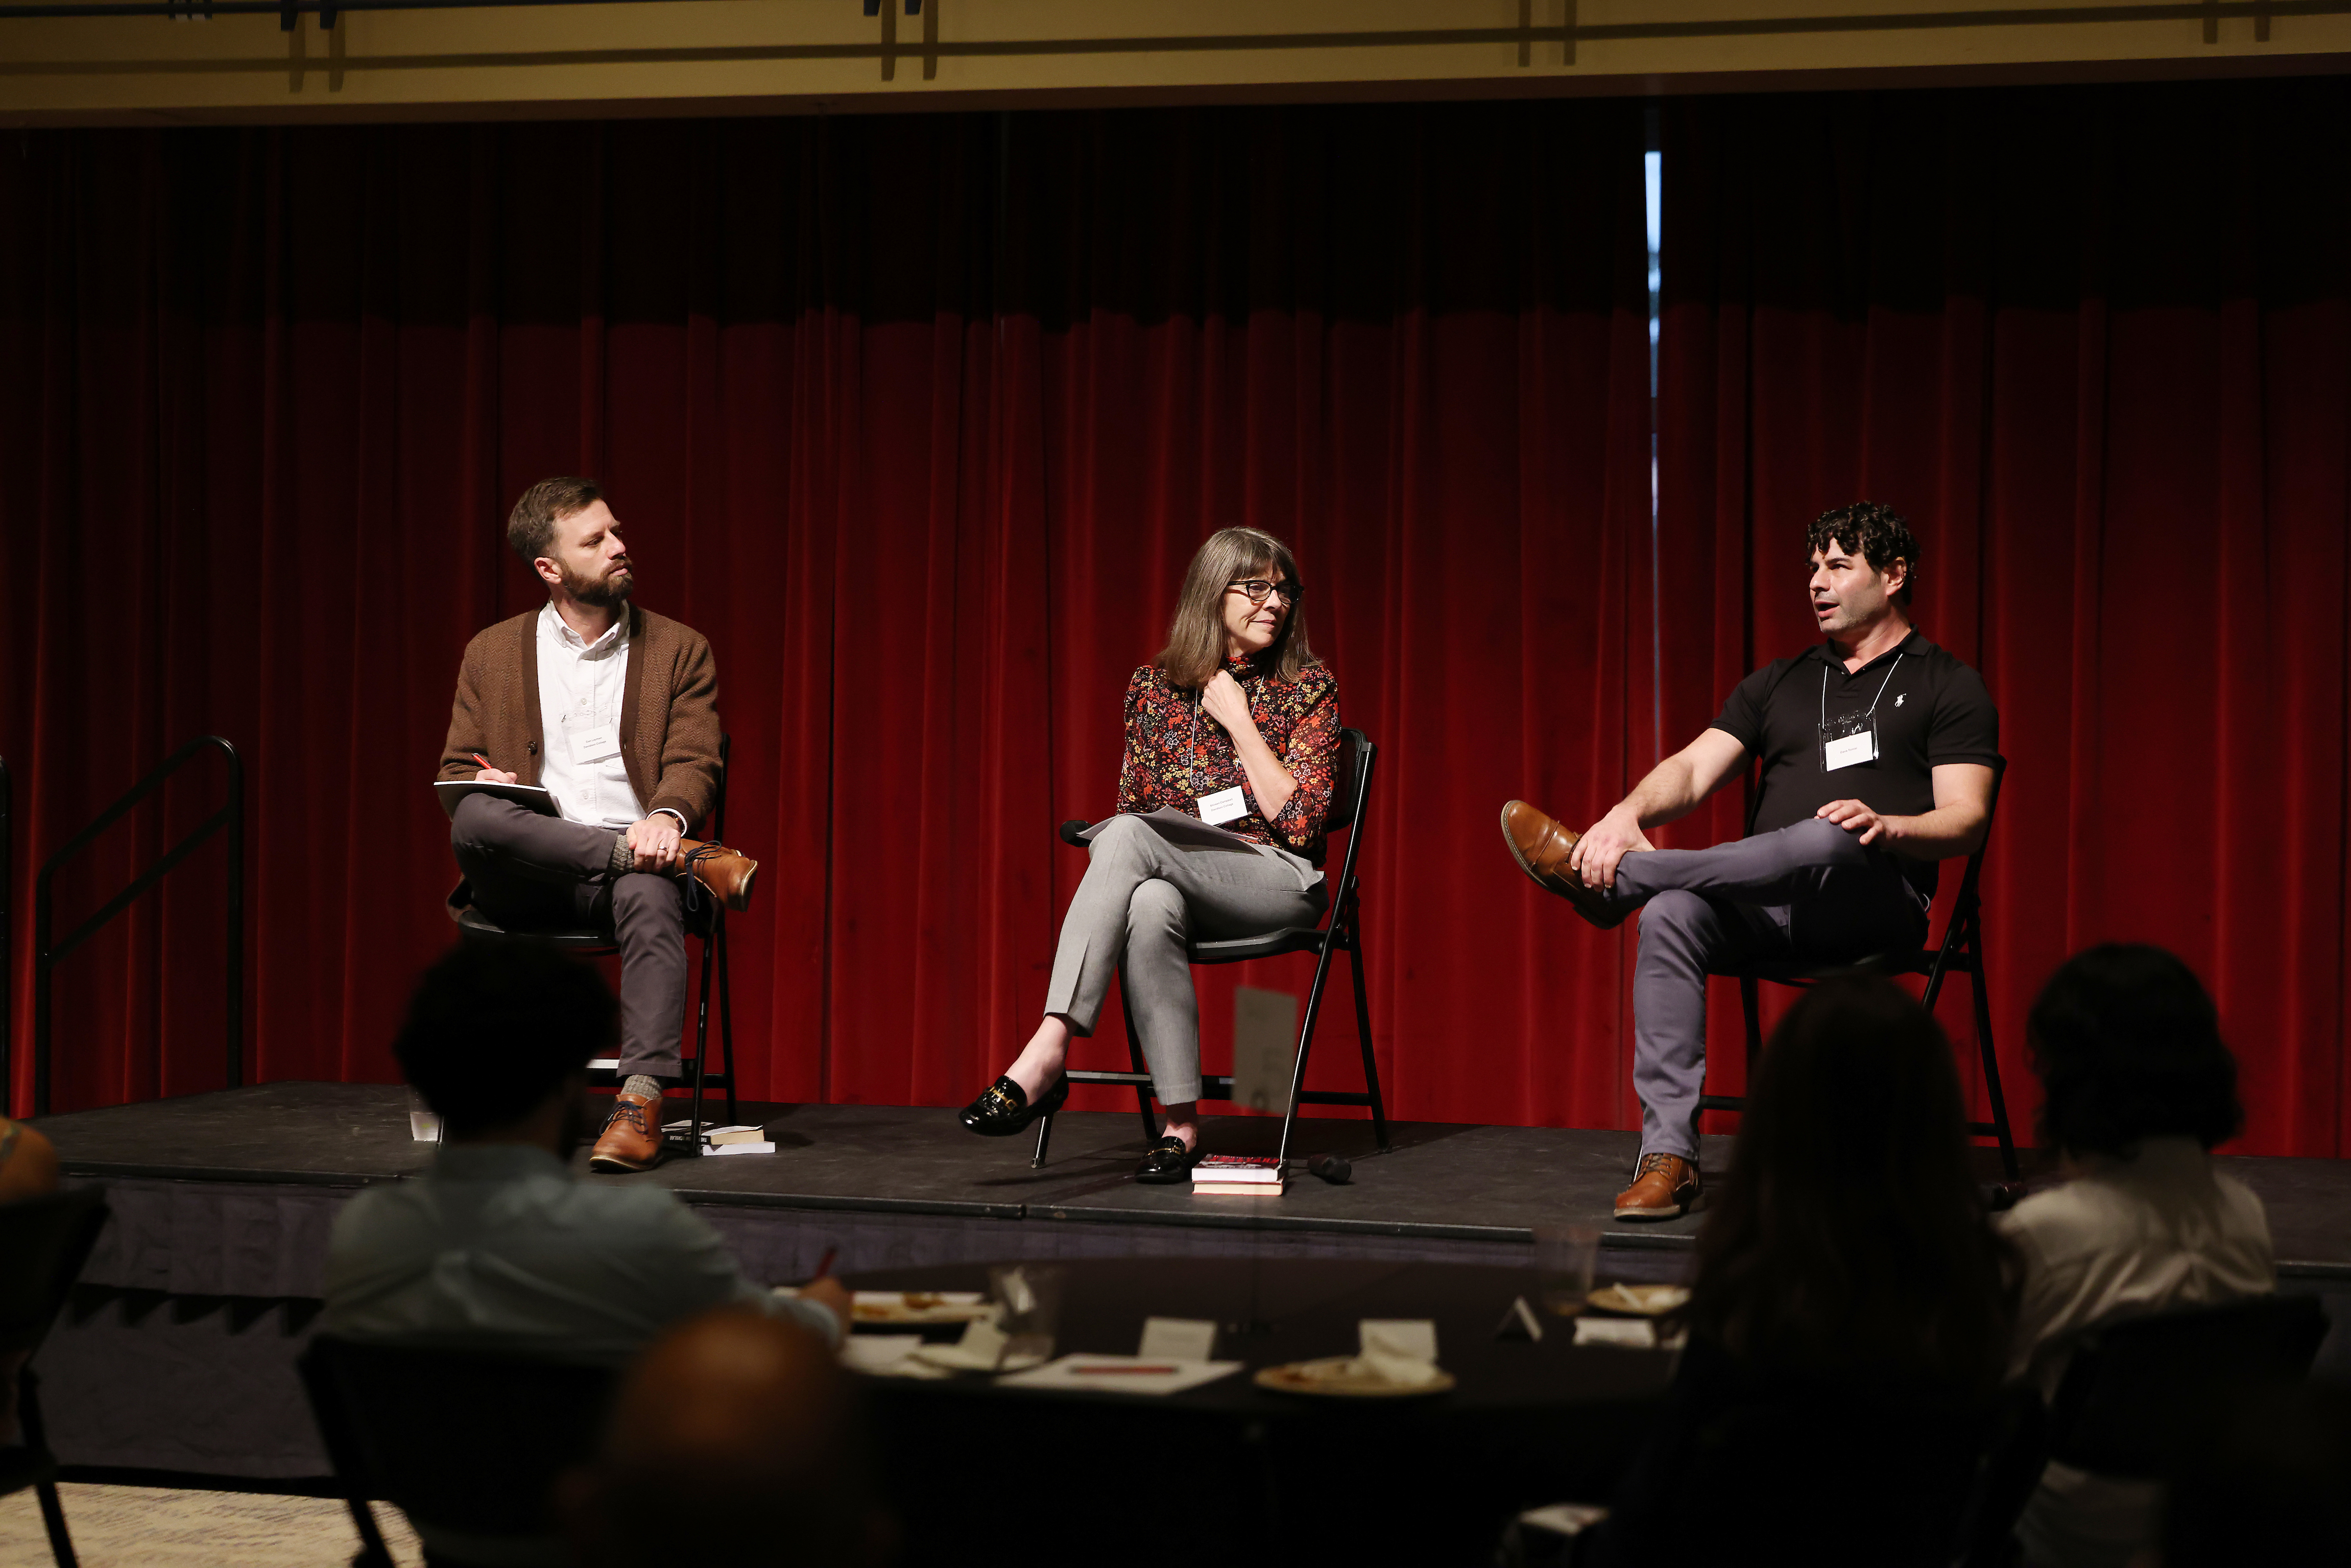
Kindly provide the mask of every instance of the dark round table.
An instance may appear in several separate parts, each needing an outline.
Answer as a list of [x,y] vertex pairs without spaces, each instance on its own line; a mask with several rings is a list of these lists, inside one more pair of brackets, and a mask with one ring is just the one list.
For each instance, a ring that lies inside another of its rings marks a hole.
[[[930,1381],[882,1377],[866,1379],[884,1477],[908,1535],[906,1562],[1106,1563],[1134,1555],[1171,1561],[1489,1563],[1499,1525],[1520,1508],[1574,1497],[1604,1497],[1671,1377],[1667,1354],[1573,1344],[1573,1322],[1548,1319],[1542,1342],[1495,1335],[1513,1297],[1532,1291],[1528,1271],[1500,1267],[1353,1261],[1154,1258],[1069,1260],[1056,1353],[1134,1354],[1146,1316],[1207,1319],[1221,1324],[1215,1354],[1246,1370],[1181,1394],[1161,1396],[1017,1388],[982,1378]],[[1458,1382],[1445,1395],[1380,1400],[1298,1396],[1258,1388],[1249,1374],[1266,1364],[1355,1353],[1363,1318],[1430,1318],[1437,1325],[1439,1362]],[[843,1282],[865,1290],[985,1291],[987,1264],[860,1273]]]

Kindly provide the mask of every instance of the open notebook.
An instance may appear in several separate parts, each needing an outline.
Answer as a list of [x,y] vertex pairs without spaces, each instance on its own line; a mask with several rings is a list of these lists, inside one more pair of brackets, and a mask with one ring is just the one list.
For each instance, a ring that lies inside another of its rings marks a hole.
[[550,792],[542,787],[465,779],[435,780],[436,790],[442,791],[445,808],[454,811],[456,801],[471,794],[483,794],[514,802],[539,814],[560,817],[559,805]]

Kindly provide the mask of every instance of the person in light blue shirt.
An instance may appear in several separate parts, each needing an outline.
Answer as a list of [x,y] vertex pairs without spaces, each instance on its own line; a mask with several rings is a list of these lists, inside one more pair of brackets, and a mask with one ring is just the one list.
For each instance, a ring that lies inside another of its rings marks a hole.
[[742,1303],[799,1322],[836,1346],[846,1328],[850,1298],[837,1281],[819,1281],[789,1298],[747,1281],[715,1231],[666,1188],[576,1181],[569,1162],[586,1134],[585,1062],[613,1049],[619,1009],[595,969],[528,944],[457,946],[425,972],[394,1047],[407,1078],[442,1120],[444,1146],[423,1178],[371,1187],[346,1205],[330,1236],[321,1333],[355,1340],[497,1351],[619,1365],[672,1325],[714,1307]]

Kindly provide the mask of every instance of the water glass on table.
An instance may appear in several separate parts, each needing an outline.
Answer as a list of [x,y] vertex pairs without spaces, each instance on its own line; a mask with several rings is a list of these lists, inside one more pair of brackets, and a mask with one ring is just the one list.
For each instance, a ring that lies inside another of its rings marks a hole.
[[1582,1312],[1587,1305],[1593,1281],[1601,1233],[1595,1226],[1570,1225],[1535,1227],[1533,1233],[1538,1301],[1545,1311],[1556,1315],[1573,1316]]

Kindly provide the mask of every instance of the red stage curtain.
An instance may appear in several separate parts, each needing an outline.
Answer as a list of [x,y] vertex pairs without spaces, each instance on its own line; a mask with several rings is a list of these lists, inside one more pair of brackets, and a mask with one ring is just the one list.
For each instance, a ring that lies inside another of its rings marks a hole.
[[[390,1079],[389,1040],[412,975],[448,940],[446,826],[425,792],[465,639],[539,597],[500,538],[511,497],[548,473],[598,474],[631,528],[643,601],[711,635],[736,755],[728,837],[766,862],[758,909],[733,925],[738,1048],[754,1097],[949,1104],[971,1094],[1034,1025],[1058,916],[1082,867],[1052,826],[1111,806],[1123,682],[1156,648],[1182,564],[1207,531],[1243,519],[1289,535],[1300,549],[1315,641],[1340,674],[1344,716],[1383,745],[1365,874],[1372,997],[1392,1107],[1404,1115],[1498,1122],[1625,1124],[1622,956],[1519,878],[1495,840],[1493,811],[1512,793],[1596,813],[1649,761],[1646,642],[1647,439],[1638,107],[1614,103],[559,125],[29,133],[1,157],[0,516],[12,577],[0,743],[16,771],[17,909],[43,858],[174,744],[208,730],[235,739],[251,768],[250,1070],[261,1078]],[[60,1108],[198,1091],[219,1083],[217,845],[62,971],[57,1029]],[[87,915],[209,802],[202,767],[154,813],[117,829],[61,885],[61,922]],[[1339,991],[1315,1077],[1351,1083],[1353,1009]],[[1205,994],[1210,1063],[1229,1052],[1229,973]],[[29,966],[19,924],[16,1103],[26,1103]],[[1240,977],[1302,992],[1297,961]],[[1114,1020],[1085,1060],[1123,1060]]]
[[[2011,1109],[2025,1115],[2035,1101],[2021,1025],[2032,994],[2066,953],[2095,940],[2152,940],[2181,953],[2214,989],[2241,1062],[2248,1152],[2344,1155],[2346,502],[2351,504],[2351,229],[2338,189],[2351,150],[2351,98],[2322,82],[1672,100],[1667,105],[1660,439],[1664,696],[1669,741],[1704,727],[1739,674],[1814,637],[1799,583],[1807,519],[1861,496],[1895,505],[1919,528],[1921,630],[1982,670],[2001,707],[2009,771],[1985,877],[1995,1020]],[[1738,1083],[1734,993],[1718,988],[1713,1052],[1725,1084]],[[1675,830],[1684,842],[1737,831],[1736,799]],[[1967,1040],[1963,1003],[1945,1018]]]

